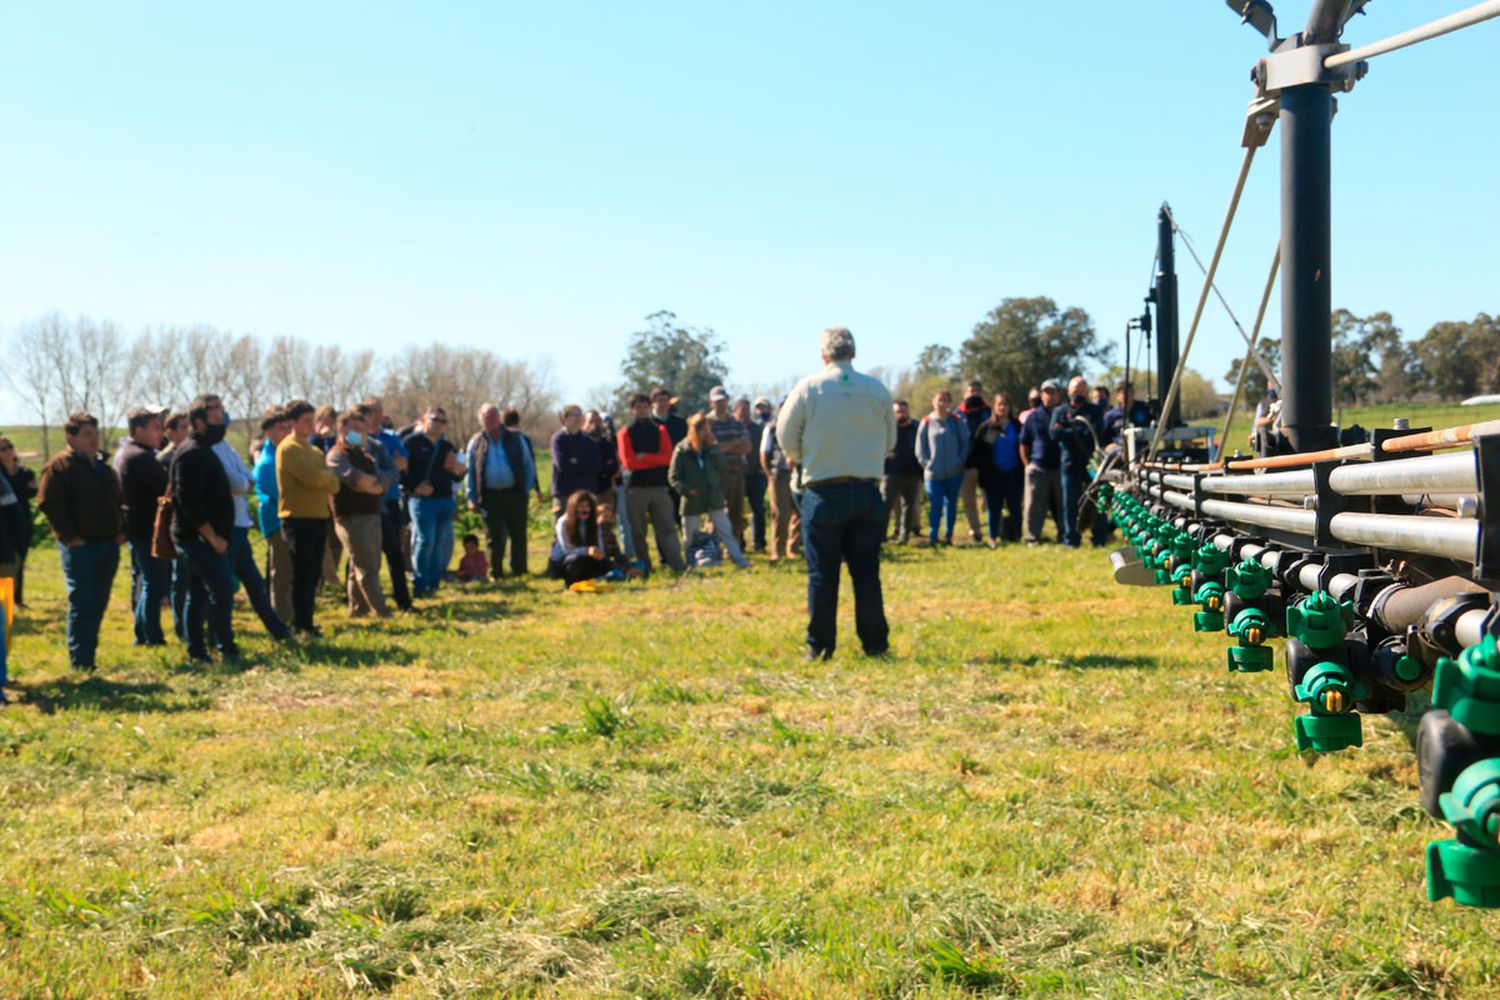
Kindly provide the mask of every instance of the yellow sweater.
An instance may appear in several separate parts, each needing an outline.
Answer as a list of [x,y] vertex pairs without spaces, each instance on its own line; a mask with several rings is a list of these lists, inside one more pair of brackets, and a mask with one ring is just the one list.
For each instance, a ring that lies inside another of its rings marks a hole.
[[288,434],[276,448],[276,470],[279,495],[278,510],[280,518],[327,519],[330,515],[329,498],[338,491],[340,484],[336,474],[327,466],[325,454],[312,444],[298,441],[294,434]]

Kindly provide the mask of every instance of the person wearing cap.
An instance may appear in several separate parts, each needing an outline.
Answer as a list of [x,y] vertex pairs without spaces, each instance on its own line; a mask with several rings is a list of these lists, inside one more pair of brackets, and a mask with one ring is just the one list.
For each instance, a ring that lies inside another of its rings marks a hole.
[[136,406],[126,413],[128,437],[114,455],[113,468],[120,479],[126,517],[126,540],[131,559],[134,645],[157,646],[166,644],[160,620],[162,605],[169,593],[172,563],[153,554],[154,526],[160,499],[168,487],[168,473],[157,458],[157,448],[161,445],[163,430],[160,412]]
[[713,386],[709,394],[710,412],[709,419],[714,438],[723,457],[724,466],[722,484],[724,498],[733,535],[738,546],[743,550],[745,537],[744,513],[746,490],[747,459],[751,452],[749,429],[743,421],[731,413],[728,393],[723,385]]
[[734,409],[735,416],[747,427],[750,443],[750,451],[746,459],[745,491],[747,504],[751,514],[751,546],[756,553],[764,553],[766,549],[766,495],[769,482],[760,463],[761,447],[767,423],[771,418],[770,402],[762,397],[757,399],[753,412],[749,399],[742,399],[736,402]]
[[1269,386],[1263,398],[1256,405],[1250,438],[1250,443],[1260,457],[1268,457],[1277,453],[1279,435],[1277,429],[1280,418],[1279,392],[1275,386]]
[[[1081,375],[1076,375],[1069,380],[1067,401],[1053,409],[1049,432],[1053,442],[1059,449],[1060,475],[1063,509],[1063,543],[1069,547],[1078,548],[1081,544],[1081,528],[1079,518],[1082,495],[1089,481],[1088,464],[1103,433],[1102,415],[1097,405],[1091,402],[1088,383]],[[1094,546],[1102,545],[1107,537],[1109,521],[1097,516],[1091,532]]]
[[[971,542],[978,544],[983,541],[980,512],[980,496],[978,470],[971,466],[966,466],[960,486],[960,494]],[[964,399],[956,411],[967,424],[968,440],[972,443],[979,426],[990,416],[990,405],[985,395],[982,382],[975,377],[966,387]]]
[[854,592],[856,632],[866,655],[883,656],[889,649],[889,626],[884,612],[880,578],[880,550],[885,526],[884,507],[878,486],[887,453],[895,446],[896,428],[890,393],[879,380],[854,370],[855,340],[848,328],[834,326],[823,331],[821,349],[824,370],[801,379],[790,393],[777,418],[777,436],[789,460],[802,466],[802,534],[808,570],[809,622],[806,635],[808,659],[827,659],[835,650],[840,568],[847,563]]
[[1022,427],[1019,451],[1025,471],[1025,488],[1023,504],[1024,538],[1027,544],[1038,544],[1042,541],[1041,530],[1050,512],[1057,526],[1058,540],[1062,540],[1060,454],[1050,435],[1051,411],[1060,401],[1060,387],[1056,380],[1049,378],[1041,385],[1039,405],[1032,409]]

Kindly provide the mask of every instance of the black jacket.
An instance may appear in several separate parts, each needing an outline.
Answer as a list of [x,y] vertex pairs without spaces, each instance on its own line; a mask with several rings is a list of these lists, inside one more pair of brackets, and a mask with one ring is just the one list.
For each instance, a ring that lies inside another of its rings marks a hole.
[[923,470],[916,457],[915,451],[919,420],[909,420],[905,426],[897,425],[895,446],[885,459],[884,468],[885,475],[915,476],[919,477],[923,475]]
[[[978,425],[972,439],[967,466],[977,470],[979,483],[984,484],[994,484],[1002,479],[1002,473],[995,461],[995,440],[1002,430],[993,415]],[[1019,422],[1013,418],[1008,422],[1019,442],[1021,427]],[[1019,465],[1017,470],[1010,470],[1019,475]]]
[[441,438],[435,443],[424,433],[417,430],[402,440],[408,451],[408,467],[403,476],[402,484],[408,496],[413,496],[415,489],[425,481],[432,485],[431,498],[450,498],[454,496],[454,483],[463,479],[462,475],[455,475],[443,467],[448,454],[456,454],[456,450],[446,437]]
[[1061,468],[1064,474],[1080,476],[1085,474],[1089,460],[1094,452],[1096,435],[1102,438],[1103,430],[1102,414],[1097,405],[1091,402],[1079,404],[1068,403],[1056,407],[1051,414],[1050,437],[1060,448]]
[[169,472],[158,459],[156,450],[146,447],[128,438],[121,446],[115,458],[116,468],[120,476],[127,523],[127,537],[133,540],[151,539],[159,499],[167,490],[169,483]]
[[230,484],[220,459],[200,435],[194,433],[175,450],[169,473],[169,491],[173,502],[172,539],[180,546],[200,536],[200,526],[208,523],[220,537],[228,540],[232,534],[235,510]]

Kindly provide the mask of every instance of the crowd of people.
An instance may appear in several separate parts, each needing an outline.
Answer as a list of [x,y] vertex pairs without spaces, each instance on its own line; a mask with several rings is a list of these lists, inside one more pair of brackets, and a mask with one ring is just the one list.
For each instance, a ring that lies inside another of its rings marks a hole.
[[[1037,543],[1050,515],[1064,544],[1079,545],[1078,504],[1093,451],[1119,439],[1130,390],[1120,385],[1115,407],[1106,412],[1080,376],[1070,381],[1066,398],[1052,379],[1037,388],[1020,414],[1006,392],[988,399],[979,381],[970,382],[957,409],[947,389],[934,394],[931,412],[918,420],[875,379],[852,370],[853,335],[835,327],[823,335],[824,371],[803,380],[776,406],[767,398],[733,400],[722,385],[710,390],[707,410],[683,417],[671,390],[662,386],[629,397],[629,422],[617,429],[610,414],[567,405],[551,438],[548,490],[519,412],[486,403],[477,414],[481,428],[465,443],[449,440],[447,412],[434,406],[399,430],[375,397],[341,411],[296,399],[262,413],[248,462],[225,438],[232,419],[218,395],[201,395],[181,412],[143,406],[127,412],[126,438],[107,462],[96,417],[76,412],[62,426],[67,444],[36,477],[17,461],[11,441],[0,440],[0,575],[13,579],[15,604],[21,605],[33,498],[58,542],[67,597],[68,662],[78,671],[96,669],[100,628],[124,547],[129,559],[134,643],[160,647],[175,638],[193,661],[238,658],[233,606],[239,589],[269,637],[281,643],[316,638],[316,599],[324,584],[337,586],[351,618],[385,618],[449,584],[530,575],[528,532],[533,498],[554,525],[545,572],[576,591],[648,576],[661,565],[676,574],[724,562],[748,569],[748,553],[806,561],[809,581],[809,656],[831,656],[840,567],[847,564],[855,588],[857,632],[867,655],[884,654],[888,633],[879,591],[878,554],[882,542],[920,537],[922,495],[928,499],[927,541],[952,545],[960,501],[972,541]],[[450,572],[459,503],[483,522],[487,553],[477,533],[466,534],[457,572]],[[264,571],[253,553],[252,529],[264,538]],[[0,659],[0,701],[6,678]]]

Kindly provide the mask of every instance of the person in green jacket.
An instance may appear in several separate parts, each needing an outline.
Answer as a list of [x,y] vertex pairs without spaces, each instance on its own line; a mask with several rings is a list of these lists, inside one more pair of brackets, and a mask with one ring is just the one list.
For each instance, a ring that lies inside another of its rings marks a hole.
[[732,561],[741,568],[749,568],[749,563],[736,541],[729,518],[724,490],[724,458],[717,445],[707,415],[700,412],[688,420],[688,433],[674,450],[669,468],[668,479],[671,486],[681,497],[680,506],[685,537],[690,542],[699,528],[700,521],[705,519]]

